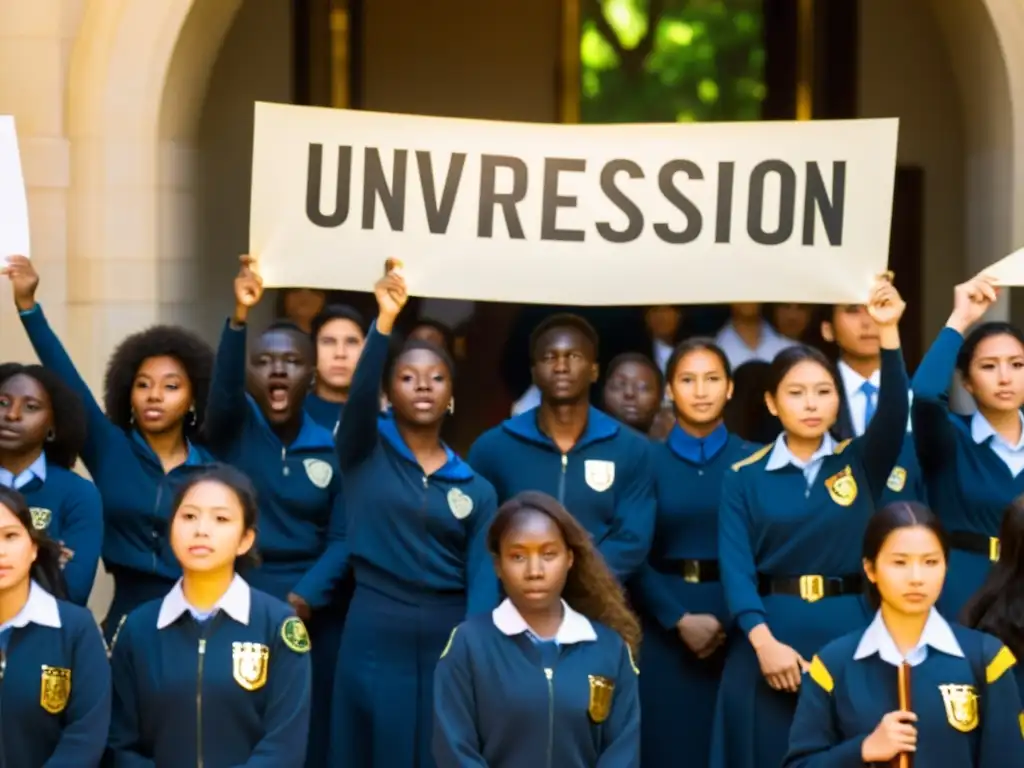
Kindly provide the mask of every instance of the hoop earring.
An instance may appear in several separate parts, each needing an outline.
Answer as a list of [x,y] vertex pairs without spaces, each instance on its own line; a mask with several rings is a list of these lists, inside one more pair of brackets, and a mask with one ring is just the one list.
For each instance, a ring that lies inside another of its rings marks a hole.
[[453,396],[449,401],[447,408],[447,412],[451,415],[454,415],[455,411],[455,400]]
[[55,441],[56,437],[55,431],[52,427],[48,432],[46,436],[45,441],[51,443]]
[[190,407],[188,412],[189,418],[188,425],[194,427],[197,422],[197,415],[194,403]]
[[131,410],[130,413],[129,425],[134,428],[136,421],[134,410]]

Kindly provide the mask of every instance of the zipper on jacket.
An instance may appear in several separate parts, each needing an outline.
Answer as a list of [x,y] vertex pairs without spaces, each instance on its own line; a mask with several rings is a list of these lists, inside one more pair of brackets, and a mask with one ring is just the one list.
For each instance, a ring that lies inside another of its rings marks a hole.
[[204,637],[199,638],[198,651],[197,679],[196,694],[196,712],[197,724],[196,747],[196,762],[197,768],[203,768],[204,763],[203,748],[202,697],[204,665],[207,639]]
[[558,488],[558,500],[560,504],[565,505],[565,482],[566,478],[568,457],[567,454],[561,454],[561,471]]
[[286,463],[287,459],[287,448],[283,446],[281,451],[282,473],[284,476],[288,476],[290,472],[289,468]]
[[554,717],[554,689],[553,684],[554,668],[548,667],[543,670],[547,679],[548,695],[548,733],[547,760],[546,762],[547,768],[552,768],[553,764]]

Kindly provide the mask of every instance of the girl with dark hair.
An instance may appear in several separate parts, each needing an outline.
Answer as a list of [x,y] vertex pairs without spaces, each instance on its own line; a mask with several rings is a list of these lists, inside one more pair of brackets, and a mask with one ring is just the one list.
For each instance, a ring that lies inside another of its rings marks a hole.
[[497,512],[486,541],[507,598],[490,613],[472,617],[453,630],[435,671],[433,752],[439,768],[530,768],[534,766],[631,768],[640,766],[640,705],[634,656],[640,641],[640,626],[628,608],[621,588],[593,544],[589,533],[553,498],[540,492],[525,492],[507,501]]
[[335,432],[344,405],[348,398],[353,375],[365,342],[366,326],[364,318],[357,310],[347,305],[333,304],[325,307],[313,321],[310,335],[315,346],[316,366],[312,390],[306,396],[304,404],[306,410],[318,424]]
[[[488,611],[497,604],[497,581],[485,545],[486,532],[497,505],[494,489],[440,439],[440,430],[452,402],[452,364],[447,352],[425,341],[411,340],[390,357],[388,339],[409,296],[399,269],[391,268],[373,288],[380,312],[370,332],[338,430],[337,448],[345,478],[352,564],[356,585],[340,648],[334,700],[332,754],[339,765],[354,768],[429,767],[433,672],[450,630],[469,613]],[[391,412],[390,418],[380,417],[378,407],[382,374]]]
[[[1004,507],[1024,491],[1024,348],[1024,336],[1017,328],[1002,322],[981,323],[967,333],[999,297],[995,281],[981,275],[954,288],[954,308],[945,326],[921,363],[913,379],[913,436],[928,496],[951,536],[950,574],[939,606],[947,616],[957,616],[970,596],[982,585],[993,563],[1000,559],[999,528]],[[978,409],[971,417],[955,414],[949,410],[948,390],[955,370],[960,373],[964,388],[972,397]]]
[[238,565],[252,558],[256,539],[257,501],[253,485],[245,475],[230,466],[214,466],[191,478],[179,489],[170,526],[170,543],[184,574],[165,597],[133,610],[112,644],[111,661],[113,673],[113,712],[109,740],[109,757],[116,766],[165,766],[198,765],[214,768],[245,765],[302,768],[305,759],[310,715],[310,643],[304,624],[286,603],[250,587],[237,571]]
[[0,487],[0,688],[0,765],[96,768],[101,762],[109,726],[111,705],[110,674],[103,642],[90,611],[61,599],[60,546],[34,525],[32,513],[23,495],[6,487]]
[[331,430],[318,424],[303,408],[315,367],[315,351],[309,335],[290,323],[276,322],[257,337],[247,355],[247,319],[264,292],[252,258],[243,255],[234,285],[235,310],[224,326],[215,364],[206,423],[210,448],[218,458],[242,470],[253,480],[260,502],[262,565],[246,574],[252,586],[291,604],[300,618],[308,622],[313,641],[312,662],[314,670],[313,715],[306,765],[312,768],[326,765],[329,736],[329,710],[344,613],[338,593],[348,565],[341,478]]
[[79,605],[87,604],[97,570],[103,537],[103,511],[101,497],[93,484],[72,471],[85,439],[85,415],[80,398],[54,373],[39,365],[0,364],[0,485],[17,490],[25,496],[31,509],[33,527],[44,531],[62,546],[63,577],[69,600]]
[[[1009,768],[1021,765],[1024,743],[1020,720],[1021,702],[1012,670],[1015,656],[993,636],[948,623],[935,608],[946,576],[949,544],[938,518],[925,506],[914,501],[892,503],[876,512],[867,525],[863,542],[863,568],[869,584],[869,600],[876,612],[873,623],[827,644],[810,663],[791,730],[789,750],[783,768],[817,768],[888,764],[905,753],[913,756],[913,768]],[[908,677],[909,706],[900,706],[900,678],[904,671]]]
[[40,279],[29,259],[13,255],[0,273],[8,275],[22,322],[39,360],[79,396],[85,408],[85,439],[80,456],[102,498],[104,514],[102,558],[114,582],[113,600],[103,626],[108,641],[127,612],[146,601],[164,595],[181,573],[166,540],[173,493],[180,482],[213,460],[196,442],[198,426],[202,423],[212,367],[212,349],[197,336],[179,327],[156,326],[128,337],[114,350],[105,376],[104,412],[46,319],[35,297]]
[[644,434],[650,433],[660,409],[664,387],[664,379],[661,372],[650,358],[640,353],[624,353],[611,360],[602,390],[603,410],[618,420]]
[[775,442],[734,464],[724,479],[719,517],[719,554],[726,605],[740,631],[729,645],[717,706],[711,767],[750,768],[780,764],[786,752],[786,740],[807,659],[824,644],[867,623],[868,615],[863,603],[860,561],[849,542],[861,540],[899,454],[908,416],[907,379],[901,351],[898,323],[906,306],[887,276],[876,281],[866,306],[881,330],[882,370],[877,413],[862,437],[837,443],[828,432],[836,421],[839,403],[837,373],[820,351],[800,345],[783,350],[770,365],[766,406],[782,423],[783,431]]
[[[723,477],[733,463],[749,455],[756,447],[729,433],[723,422],[723,412],[733,392],[730,367],[724,352],[709,338],[693,338],[678,345],[668,359],[666,392],[675,411],[675,424],[665,443],[652,447],[657,503],[654,540],[648,559],[630,586],[643,621],[645,642],[642,660],[645,671],[639,682],[642,707],[643,766],[649,768],[679,765],[679,743],[686,743],[687,757],[694,765],[707,766],[715,703],[721,675],[728,619],[720,578],[718,555],[718,517]],[[687,701],[688,717],[680,719],[676,701]]]
[[[999,533],[1000,547],[1000,558],[993,566],[985,582],[967,604],[963,612],[963,623],[978,630],[986,632],[1000,639],[1018,659],[1024,659],[1024,496],[1019,496],[1005,509]],[[1015,669],[1020,690],[1024,695],[1024,665],[1018,665]]]

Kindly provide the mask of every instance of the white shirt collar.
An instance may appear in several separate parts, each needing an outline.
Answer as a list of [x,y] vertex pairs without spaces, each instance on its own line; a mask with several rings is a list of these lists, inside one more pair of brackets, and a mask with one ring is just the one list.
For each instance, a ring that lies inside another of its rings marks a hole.
[[818,461],[834,453],[835,442],[829,433],[825,433],[820,446],[807,462],[797,458],[789,450],[785,440],[784,431],[776,440],[765,468],[770,471],[780,469],[791,464],[797,468],[804,469]]
[[47,466],[45,453],[40,453],[39,457],[27,468],[16,477],[8,470],[0,468],[0,485],[17,490],[31,482],[34,478],[38,478],[40,481],[45,482],[47,474]]
[[846,363],[840,360],[837,366],[842,380],[843,387],[847,397],[851,397],[856,394],[860,393],[863,385],[868,381],[877,388],[880,388],[880,369],[876,369],[869,378],[865,378]]
[[28,598],[21,610],[11,620],[0,626],[0,630],[10,628],[23,628],[31,622],[41,626],[60,629],[62,627],[57,599],[34,581],[31,581]]
[[[563,620],[554,639],[560,646],[583,642],[592,642],[597,640],[597,636],[592,624],[588,618],[573,610],[563,599]],[[531,629],[520,613],[507,597],[499,606],[492,611],[492,619],[495,626],[503,633],[508,636],[514,636],[525,633],[532,633]]]
[[[981,444],[994,437],[999,441],[1012,450],[1019,450],[1024,449],[1024,428],[1022,430],[1022,434],[1021,438],[1016,445],[1011,445],[1000,435],[999,435],[991,424],[978,410],[973,415],[971,421],[971,432],[972,438],[977,444]],[[1019,414],[1022,425],[1024,427],[1024,414]]]
[[905,661],[913,666],[922,663],[927,657],[929,647],[946,655],[963,658],[963,651],[947,621],[933,608],[929,615],[917,645],[905,657],[899,651],[883,621],[881,611],[877,612],[875,618],[863,635],[854,654],[854,660],[861,660],[876,654],[884,661],[894,666],[899,666]]
[[[248,625],[249,621],[251,601],[251,588],[243,578],[236,574],[227,590],[217,602],[208,616],[221,610],[241,624]],[[203,614],[189,604],[184,595],[180,579],[165,597],[161,605],[157,620],[157,629],[163,629],[169,626],[187,611],[194,616]]]

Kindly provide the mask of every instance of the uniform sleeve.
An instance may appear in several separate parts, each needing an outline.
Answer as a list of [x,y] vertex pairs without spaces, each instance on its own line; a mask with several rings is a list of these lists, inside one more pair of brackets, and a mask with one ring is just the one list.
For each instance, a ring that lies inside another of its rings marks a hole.
[[963,335],[950,328],[943,328],[920,364],[912,380],[913,403],[911,408],[914,442],[921,469],[926,475],[942,472],[952,467],[955,460],[956,439],[954,426],[951,422],[948,404],[948,392],[953,376],[956,358],[963,343]]
[[500,473],[492,460],[494,452],[491,448],[492,434],[489,430],[476,439],[470,448],[466,460],[476,473],[488,480],[495,489],[500,503],[503,496],[502,487],[500,483]]
[[69,601],[81,606],[86,605],[94,583],[103,541],[103,510],[101,498],[93,483],[83,480],[75,484],[74,492],[68,496],[63,514],[61,544],[74,553],[63,569]]
[[487,534],[497,508],[497,499],[493,488],[481,478],[477,481],[485,488],[484,492],[480,494],[479,505],[470,515],[468,521],[468,535],[466,558],[467,596],[467,616],[491,611],[498,605],[499,599],[498,579],[493,564],[493,559],[487,547]]
[[143,740],[139,698],[137,694],[136,679],[132,649],[131,622],[126,621],[122,626],[112,649],[110,663],[112,682],[112,703],[107,751],[108,763],[112,768],[156,768],[156,763],[147,753]]
[[881,354],[880,382],[877,411],[862,436],[853,441],[859,445],[861,458],[872,495],[876,502],[880,499],[890,475],[901,453],[909,415],[908,384],[904,360],[900,349],[882,349]]
[[815,656],[801,686],[796,712],[790,730],[789,747],[782,768],[865,768],[861,758],[862,748],[866,735],[844,740],[837,726],[832,698],[834,691],[834,681],[830,673],[819,657]]
[[268,672],[268,693],[263,725],[263,736],[255,746],[251,755],[241,768],[302,768],[306,756],[311,708],[311,664],[308,646],[301,652],[292,649],[284,640],[280,624],[271,647],[271,666]]
[[652,543],[656,512],[656,500],[653,465],[647,440],[638,443],[625,468],[625,483],[621,496],[616,498],[615,513],[610,530],[597,546],[609,567],[622,582],[628,580],[646,560]]
[[434,720],[432,752],[438,768],[489,768],[482,754],[481,740],[478,732],[476,718],[477,710],[473,685],[471,662],[464,636],[456,627],[435,668],[434,685]]
[[125,439],[123,433],[108,420],[102,408],[93,395],[89,387],[79,373],[70,357],[45,317],[41,305],[37,303],[33,309],[20,313],[20,317],[29,339],[42,365],[56,373],[68,387],[75,391],[82,400],[86,415],[86,439],[80,456],[91,474],[95,474],[112,440]]
[[667,577],[653,568],[649,562],[645,562],[639,570],[632,583],[647,610],[658,622],[665,629],[674,630],[679,621],[688,611],[684,604],[676,596],[675,592],[666,583]]
[[235,329],[227,319],[224,326],[216,353],[210,386],[210,390],[202,429],[208,444],[216,452],[221,453],[239,437],[247,419],[249,406],[246,394],[246,359],[247,325]]
[[748,501],[745,494],[741,474],[735,471],[726,472],[723,484],[719,516],[719,554],[721,578],[727,606],[731,616],[745,635],[766,621],[766,613],[758,588],[756,565],[752,548]]
[[349,397],[338,424],[336,435],[336,446],[342,470],[360,463],[370,456],[379,439],[378,422],[380,415],[380,389],[388,354],[389,338],[378,331],[374,321],[367,335],[365,345],[360,357],[350,385]]
[[602,745],[596,768],[640,768],[640,707],[638,687],[638,671],[628,647],[623,644],[611,713],[602,730]]
[[88,618],[78,630],[73,646],[71,696],[64,714],[64,724],[59,742],[44,768],[79,768],[98,765],[104,754],[111,718],[111,674],[99,628]]
[[993,638],[986,638],[988,647],[986,657],[991,659],[986,666],[985,674],[986,678],[981,710],[981,733],[978,768],[1009,768],[1020,765],[1021,755],[1024,748],[1024,713],[1021,696],[1014,673],[1017,662],[1011,651]]
[[316,562],[305,574],[292,591],[304,599],[311,608],[321,608],[328,605],[336,587],[343,580],[349,564],[349,551],[347,542],[344,497],[342,490],[340,473],[336,471],[333,480],[335,490],[332,501],[332,508],[328,524],[326,548]]

